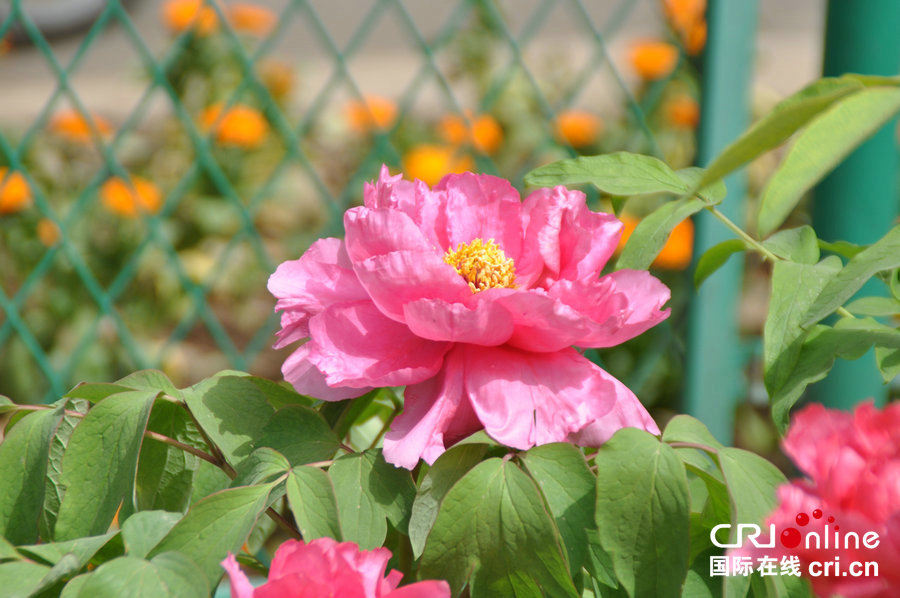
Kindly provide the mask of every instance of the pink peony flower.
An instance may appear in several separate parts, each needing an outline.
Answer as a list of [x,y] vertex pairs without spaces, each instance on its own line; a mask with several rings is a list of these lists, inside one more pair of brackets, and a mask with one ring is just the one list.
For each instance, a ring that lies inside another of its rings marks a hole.
[[562,440],[597,446],[622,427],[633,426],[658,434],[658,427],[631,391],[572,347],[612,347],[641,333],[668,317],[669,289],[645,271],[624,270],[598,276],[617,246],[623,225],[612,215],[589,211],[583,193],[559,187],[534,191],[523,202],[507,180],[468,173],[446,176],[434,189],[390,175],[384,166],[376,184],[366,184],[364,206],[348,210],[344,217],[345,239],[319,239],[299,260],[281,263],[268,285],[282,314],[277,348],[309,337],[283,364],[283,375],[299,392],[330,401],[356,397],[375,387],[406,385],[405,406],[383,441],[386,460],[412,469],[421,457],[431,464],[447,447],[483,428],[497,442],[519,449]]
[[[782,485],[777,492],[779,505],[766,521],[766,525],[774,524],[777,538],[775,549],[764,549],[765,553],[778,557],[799,557],[801,573],[809,579],[816,594],[823,597],[838,595],[848,598],[887,598],[900,596],[900,403],[878,410],[870,402],[858,406],[852,413],[828,409],[818,404],[811,404],[796,414],[784,442],[784,450],[809,478]],[[877,577],[871,565],[866,572],[865,563],[877,563]],[[830,539],[825,549],[825,535]]]
[[387,548],[379,548],[369,551],[360,551],[357,545],[351,542],[338,542],[330,538],[320,538],[307,543],[289,539],[277,549],[270,568],[269,579],[264,585],[254,588],[239,567],[233,554],[229,554],[221,564],[229,576],[232,598],[319,598],[325,596],[338,596],[342,598],[449,598],[451,593],[446,581],[424,581],[397,588],[403,574],[394,569],[385,576],[386,567],[391,554]]

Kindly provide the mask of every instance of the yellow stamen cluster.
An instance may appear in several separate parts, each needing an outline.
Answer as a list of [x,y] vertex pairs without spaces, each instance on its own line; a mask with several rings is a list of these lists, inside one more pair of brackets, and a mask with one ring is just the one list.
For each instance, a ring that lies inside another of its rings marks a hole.
[[496,245],[493,239],[489,239],[486,244],[481,238],[477,238],[468,243],[459,243],[454,251],[447,250],[443,260],[455,269],[468,283],[473,292],[479,292],[489,288],[516,288],[514,261],[506,256],[502,249]]

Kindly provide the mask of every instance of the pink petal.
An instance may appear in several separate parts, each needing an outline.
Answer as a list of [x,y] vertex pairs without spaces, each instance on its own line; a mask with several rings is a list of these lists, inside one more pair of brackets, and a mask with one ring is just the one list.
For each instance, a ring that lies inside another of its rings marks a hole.
[[326,381],[325,376],[313,363],[308,360],[312,345],[308,343],[297,348],[285,361],[282,366],[282,372],[285,380],[291,384],[298,393],[326,401],[337,401],[360,396],[371,390],[370,386],[361,388],[351,387],[329,386]]
[[364,200],[366,208],[390,208],[404,212],[414,221],[428,241],[435,247],[445,249],[450,245],[447,235],[447,213],[445,209],[445,194],[433,192],[424,182],[418,180],[413,182],[402,180],[402,175],[390,176],[386,166],[383,165],[379,179],[375,184],[366,184],[364,192]]
[[386,595],[389,598],[450,598],[451,594],[447,581],[423,581],[411,584],[398,589]]
[[[670,297],[670,289],[646,271],[620,270],[603,277],[594,283],[560,281],[551,287],[549,293],[584,314],[594,322],[585,335],[576,340],[573,344],[583,347],[612,347],[635,337],[669,317],[670,309],[661,309]],[[612,283],[611,287],[603,287]]]
[[467,345],[465,349],[465,387],[474,410],[489,435],[498,441],[514,448],[525,449],[535,445],[568,440],[570,435],[595,422],[599,422],[619,408],[629,416],[621,423],[628,424],[633,418],[633,406],[618,407],[616,402],[623,398],[623,386],[614,382],[612,377],[571,348],[552,353],[533,353],[505,347],[482,347]]
[[370,257],[383,255],[398,251],[413,251],[432,255],[436,257],[443,255],[443,249],[434,247],[426,238],[420,229],[410,216],[398,210],[380,209],[371,209],[364,207],[357,207],[349,210],[344,214],[345,242],[349,259],[354,265]]
[[444,194],[449,246],[441,249],[455,249],[459,243],[468,243],[477,238],[484,240],[493,239],[509,258],[517,260],[521,254],[523,236],[521,218],[522,205],[518,193],[508,181],[493,176],[463,173],[445,176],[434,189],[435,194]]
[[581,280],[596,277],[616,249],[623,226],[620,221],[610,214],[593,212],[587,208],[584,194],[578,191],[571,191],[563,187],[556,187],[551,189],[540,189],[533,192],[525,199],[523,208],[527,225],[525,247],[537,249],[543,261],[550,280],[562,279]]
[[416,336],[406,326],[386,317],[369,301],[333,305],[310,320],[311,337],[309,359],[324,376],[329,386],[378,387],[414,384],[431,377],[441,368],[444,354],[451,348],[450,343],[433,341]]
[[231,591],[231,598],[253,598],[254,592],[254,588],[246,576],[240,568],[233,553],[228,553],[227,557],[220,563],[228,574]]
[[613,409],[578,431],[570,434],[569,440],[580,446],[598,447],[607,441],[618,430],[625,427],[631,427],[641,429],[658,436],[660,431],[656,423],[636,396],[623,384],[619,380],[600,368],[596,368],[598,376],[603,377],[613,386],[616,397]]
[[472,302],[473,306],[469,307],[461,303],[449,303],[440,299],[418,299],[405,304],[403,308],[404,319],[412,332],[419,336],[433,340],[472,343],[482,345],[498,345],[508,341],[513,332],[513,320],[511,314],[498,303],[490,299],[500,289],[490,289],[473,295]]
[[827,475],[834,453],[838,451],[848,439],[853,438],[853,414],[837,410],[827,409],[822,404],[812,403],[795,413],[782,446],[786,453],[799,468],[815,479]]
[[453,443],[479,430],[481,426],[463,395],[463,374],[461,352],[458,348],[449,352],[444,359],[444,367],[438,375],[421,383],[406,387],[404,409],[394,421],[384,440],[384,455],[387,462],[412,470],[417,464],[420,457],[430,464]]
[[556,352],[572,345],[587,333],[590,322],[585,316],[566,304],[550,296],[541,288],[506,293],[495,300],[511,314],[515,329],[507,344],[527,351],[542,352]]
[[400,322],[404,321],[404,305],[419,299],[439,299],[449,303],[464,303],[471,300],[472,293],[466,281],[450,266],[434,254],[424,254],[413,251],[397,251],[383,255],[374,256],[356,264],[356,270],[360,280],[367,290],[374,302],[385,315]]
[[307,324],[309,317],[318,313],[332,303],[365,299],[367,295],[358,281],[341,240],[333,238],[326,238],[315,241],[299,260],[287,261],[279,265],[268,281],[268,289],[278,299],[275,309],[283,312],[281,321],[282,327],[276,349],[308,336]]

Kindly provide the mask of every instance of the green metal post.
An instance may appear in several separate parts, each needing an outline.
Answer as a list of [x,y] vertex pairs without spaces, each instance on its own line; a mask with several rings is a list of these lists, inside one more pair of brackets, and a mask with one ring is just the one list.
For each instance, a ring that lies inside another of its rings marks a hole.
[[[693,298],[690,307],[685,389],[685,411],[703,421],[720,441],[730,443],[733,437],[735,404],[746,394],[738,322],[738,309],[742,283],[743,264],[738,260],[732,260],[705,282]],[[749,122],[749,103],[754,61],[757,17],[757,0],[710,0],[707,14],[709,36],[703,66],[702,105],[698,155],[699,164],[706,165],[745,130]],[[695,257],[720,241],[730,238],[730,233],[708,213],[702,212],[696,220]],[[742,172],[726,178],[728,197],[720,208],[732,221],[741,222],[747,179]]]
[[[898,196],[898,170],[900,163],[894,120],[853,153],[816,188],[813,207],[813,225],[820,237],[828,241],[841,240],[864,244],[872,243],[885,234],[896,221],[900,204]],[[882,75],[897,75],[900,64],[900,3],[895,0],[828,0],[823,74],[827,76],[839,75],[849,72]],[[810,388],[810,398],[829,406],[848,409],[863,399],[874,398],[881,403],[887,398],[887,387],[883,385],[871,354],[852,362],[838,360],[830,374],[825,380]],[[876,282],[863,288],[862,295],[880,293],[882,285]]]

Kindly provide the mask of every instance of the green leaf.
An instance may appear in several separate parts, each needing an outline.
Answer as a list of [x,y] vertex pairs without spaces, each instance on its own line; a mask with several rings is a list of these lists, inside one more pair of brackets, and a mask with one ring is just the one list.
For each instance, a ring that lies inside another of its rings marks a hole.
[[900,267],[900,226],[895,226],[881,239],[856,255],[844,267],[823,289],[804,317],[803,326],[808,327],[829,315],[849,299],[876,273]]
[[252,376],[247,376],[246,379],[256,385],[264,394],[269,403],[277,410],[290,405],[299,405],[312,406],[315,402],[315,400],[300,394],[287,386],[287,383],[279,383],[263,378]]
[[3,590],[5,598],[25,598],[31,596],[33,592],[39,588],[43,579],[51,571],[49,567],[25,561],[14,561],[0,564],[0,586]]
[[210,592],[210,584],[197,567],[184,557],[167,554],[149,561],[129,556],[121,557],[103,564],[87,577],[80,589],[79,598],[118,598],[122,596],[137,598],[194,598],[207,597]]
[[787,380],[770,394],[773,419],[781,432],[787,428],[790,410],[808,385],[824,378],[833,365],[835,358],[859,359],[873,344],[888,348],[900,348],[900,333],[873,320],[861,319],[842,319],[832,328],[822,325],[817,325],[811,330],[803,343],[799,357]]
[[845,306],[848,311],[856,315],[879,317],[894,316],[900,314],[900,301],[892,297],[883,297],[874,296],[870,297],[864,297],[853,301]]
[[92,403],[96,403],[114,394],[136,390],[125,386],[117,384],[101,383],[82,383],[75,387],[63,396],[63,398],[74,399],[82,399]]
[[19,408],[16,404],[12,402],[9,398],[3,395],[0,395],[0,415],[7,412],[14,411]]
[[852,94],[831,106],[814,120],[798,137],[783,161],[762,192],[758,224],[759,234],[764,237],[777,229],[797,204],[803,195],[808,190],[844,159],[854,149],[892,118],[900,109],[900,88],[867,88]]
[[703,209],[707,205],[700,199],[693,197],[665,203],[640,221],[629,238],[615,266],[617,270],[628,269],[644,270],[648,268],[662,249],[673,229],[682,221]]
[[73,556],[78,564],[76,570],[84,566],[117,535],[117,532],[111,532],[102,535],[80,538],[68,541],[22,546],[19,549],[21,553],[33,559],[42,561],[50,565],[58,564],[67,554]]
[[719,451],[719,461],[726,483],[731,500],[732,526],[733,531],[738,523],[761,523],[776,505],[775,489],[786,481],[785,476],[772,463],[753,453],[740,449],[727,447]]
[[87,414],[90,403],[86,400],[80,399],[71,399],[64,402],[67,410],[74,412],[64,414],[50,442],[49,458],[46,473],[44,503],[39,522],[39,536],[45,540],[52,538],[60,506],[65,489],[61,486],[62,461],[72,433],[82,418],[74,413]]
[[77,598],[80,593],[81,589],[84,584],[90,577],[90,573],[84,573],[73,578],[67,583],[60,594],[59,598]]
[[847,79],[827,78],[815,82],[781,102],[768,114],[759,120],[740,137],[722,152],[707,168],[705,174],[699,183],[705,185],[723,178],[736,169],[784,143],[790,136],[836,102],[860,90],[863,85]]
[[701,255],[694,272],[694,282],[695,288],[699,288],[703,281],[724,265],[733,254],[747,249],[746,245],[742,240],[736,239],[731,239],[719,243],[710,248]]
[[280,409],[271,416],[255,443],[256,447],[270,447],[278,451],[286,457],[292,465],[301,465],[331,459],[337,451],[341,442],[319,413],[305,406],[299,405],[292,405]]
[[164,373],[158,370],[141,370],[130,374],[118,381],[116,384],[138,390],[144,390],[164,393],[175,398],[181,398],[181,392],[169,379]]
[[807,330],[801,327],[806,312],[822,290],[841,268],[840,258],[830,256],[818,264],[810,265],[792,262],[776,262],[773,268],[770,303],[764,330],[764,381],[770,396],[785,383],[796,365]]
[[678,597],[688,568],[690,499],[684,467],[673,449],[650,434],[633,428],[623,428],[601,447],[595,459],[597,467],[597,495],[596,520],[602,546],[613,558],[617,577],[630,596]]
[[[722,202],[726,196],[727,190],[723,181],[718,180],[693,193],[705,201],[710,204],[717,204]],[[688,189],[695,189],[704,177],[706,170],[698,167],[690,167],[676,171],[676,175],[683,180]]]
[[718,450],[724,447],[712,434],[702,422],[688,415],[683,414],[679,414],[670,419],[666,426],[662,436],[662,441],[667,443],[678,442],[691,443],[705,445]]
[[[184,513],[189,506],[194,479],[200,462],[200,458],[179,448],[148,437],[141,447],[135,487],[136,510],[158,510]],[[166,400],[157,400],[151,412],[147,429],[202,450],[208,450],[194,423],[182,405]]]
[[330,537],[341,541],[343,537],[337,507],[337,501],[334,488],[327,473],[317,468],[301,466],[293,469],[287,479],[286,487],[289,504],[300,532],[307,541],[322,537]]
[[453,485],[478,463],[483,459],[488,450],[488,446],[484,444],[460,444],[446,451],[437,459],[421,480],[415,500],[413,504],[409,526],[409,536],[415,559],[420,557],[424,549],[427,537],[436,519],[441,501]]
[[594,513],[596,498],[596,479],[588,467],[582,452],[573,445],[566,443],[554,443],[535,447],[522,455],[524,467],[539,487],[553,517],[567,551],[570,572],[574,575],[581,570],[588,556],[588,529],[595,528]]
[[336,459],[328,471],[335,490],[340,521],[344,539],[355,542],[364,550],[370,550],[383,545],[387,530],[387,520],[402,533],[406,534],[413,501],[415,497],[415,486],[408,471],[397,468],[385,462],[380,450],[370,450],[365,452],[345,455]]
[[181,518],[181,514],[165,511],[156,510],[152,511],[141,511],[134,514],[121,524],[121,533],[127,552],[129,556],[141,558],[146,557],[153,548],[163,539]]
[[221,450],[229,464],[234,466],[253,451],[253,444],[275,412],[258,386],[244,377],[229,375],[210,378],[182,391],[184,399],[202,429]]
[[818,243],[820,250],[830,252],[846,258],[851,259],[867,247],[843,241],[838,241],[831,243],[819,239]]
[[472,598],[503,596],[533,596],[576,597],[576,591],[567,571],[563,547],[550,514],[546,511],[539,490],[531,479],[509,461],[493,458],[478,464],[457,482],[444,497],[421,559],[420,578],[445,578],[456,596],[467,583]]
[[876,347],[875,352],[876,362],[885,383],[889,383],[900,375],[900,349],[894,349],[882,347]]
[[291,468],[291,464],[282,454],[268,447],[264,447],[255,450],[238,465],[236,478],[232,481],[231,487],[257,485],[272,482],[277,478],[284,476]]
[[597,156],[586,156],[558,161],[533,170],[524,177],[526,185],[536,187],[547,187],[559,185],[591,184],[607,194],[623,196],[630,196],[664,192],[676,194],[681,194],[687,190],[687,184],[664,162],[654,157],[626,152],[616,152]]
[[1,535],[0,536],[0,561],[15,560],[21,560],[22,556],[18,553],[13,544],[12,544]]
[[132,391],[112,395],[96,404],[76,427],[72,434],[63,459],[60,481],[65,490],[54,532],[55,539],[64,540],[89,535],[98,535],[106,532],[120,504],[132,491],[141,444],[156,391]]
[[45,477],[52,437],[63,415],[63,407],[61,403],[58,408],[38,411],[29,414],[22,419],[8,432],[0,445],[0,496],[0,534],[14,544],[32,543],[38,539],[38,522],[41,514],[45,490]]
[[256,486],[246,486],[225,490],[211,495],[194,504],[188,512],[150,552],[149,556],[153,557],[171,551],[180,552],[198,565],[208,580],[217,580],[224,573],[219,564],[229,552],[236,553],[247,539],[255,524],[266,508],[273,484]]
[[770,251],[781,258],[804,264],[814,264],[819,261],[820,255],[818,239],[814,230],[810,226],[806,225],[800,227],[777,232],[764,241],[763,245]]
[[[589,542],[588,559],[585,564],[585,568],[593,578],[609,588],[616,589],[620,587],[618,581],[615,576],[614,565],[612,558],[603,548],[600,542],[599,533],[595,524],[586,530],[586,534]],[[622,594],[627,595],[622,589]]]

